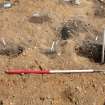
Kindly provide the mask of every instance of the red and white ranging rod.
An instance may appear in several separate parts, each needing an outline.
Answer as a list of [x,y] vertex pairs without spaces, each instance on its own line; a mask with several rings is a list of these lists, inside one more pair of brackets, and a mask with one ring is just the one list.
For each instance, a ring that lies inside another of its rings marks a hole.
[[33,70],[27,69],[29,70],[25,69],[10,69],[12,70],[5,71],[5,73],[10,74],[64,74],[77,73],[88,73],[101,72],[105,72],[104,70],[95,70],[91,69],[83,70]]

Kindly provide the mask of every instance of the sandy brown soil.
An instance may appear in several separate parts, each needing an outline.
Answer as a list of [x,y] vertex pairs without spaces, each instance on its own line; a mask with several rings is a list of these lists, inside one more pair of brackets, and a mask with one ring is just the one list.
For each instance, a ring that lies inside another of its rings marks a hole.
[[[96,6],[96,2],[93,0],[81,0],[81,5],[79,6],[59,3],[58,0],[20,0],[16,5],[9,9],[0,9],[0,35],[1,41],[3,38],[6,42],[8,41],[22,45],[25,47],[25,51],[20,55],[16,57],[9,57],[4,55],[0,55],[0,70],[4,71],[11,68],[24,68],[39,69],[39,65],[44,69],[92,69],[90,68],[97,69],[104,69],[105,65],[102,65],[91,61],[87,58],[77,55],[75,51],[75,47],[77,43],[75,42],[75,38],[71,39],[68,39],[66,45],[60,48],[61,55],[52,57],[50,55],[46,55],[41,52],[41,49],[45,48],[49,48],[51,46],[52,42],[58,36],[57,28],[61,26],[61,23],[68,20],[72,17],[78,17],[85,19],[89,23],[95,27],[98,31],[102,31],[105,26],[104,21],[105,23],[105,18],[96,16],[95,17],[94,13]],[[5,74],[0,72],[0,105],[105,105],[105,74],[82,74],[54,75],[13,75],[15,76]],[[29,18],[31,17],[33,13],[37,11],[43,13],[48,14],[51,19],[51,21],[41,24],[37,24],[29,22]],[[84,35],[81,35],[76,38],[81,41],[84,37]]]

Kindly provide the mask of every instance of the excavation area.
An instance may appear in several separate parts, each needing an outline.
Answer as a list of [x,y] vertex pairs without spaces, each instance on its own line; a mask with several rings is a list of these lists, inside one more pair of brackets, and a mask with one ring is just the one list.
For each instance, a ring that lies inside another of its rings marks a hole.
[[[105,52],[103,49],[103,38],[105,26],[105,0],[80,0],[80,2],[73,0],[5,0],[0,0],[0,105],[105,105],[105,73],[82,73],[60,74],[53,74],[37,75],[33,74],[9,75],[4,72],[7,70],[14,69],[50,70],[86,70],[90,69],[99,70],[105,70],[105,65],[102,61],[102,55],[105,55],[101,51]],[[105,61],[105,57],[103,60]]]

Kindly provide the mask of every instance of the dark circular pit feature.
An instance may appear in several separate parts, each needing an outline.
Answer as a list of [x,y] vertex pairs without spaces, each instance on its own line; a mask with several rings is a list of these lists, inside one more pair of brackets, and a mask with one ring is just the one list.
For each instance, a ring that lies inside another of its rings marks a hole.
[[7,48],[2,50],[2,52],[0,52],[0,54],[4,55],[11,56],[15,57],[19,55],[23,52],[24,48],[20,46],[18,46],[14,48]]
[[[87,42],[83,42],[83,44],[76,49],[76,51],[78,55],[86,57],[90,59],[90,60],[94,60],[96,63],[101,63],[102,51],[102,45],[100,44],[93,43],[86,41]],[[104,61],[105,61],[105,60],[104,59]]]
[[8,43],[5,45],[4,46],[2,42],[0,42],[0,55],[3,55],[12,57],[16,57],[20,55],[22,52],[23,54],[23,52],[25,48],[19,45],[12,43]]
[[94,28],[95,27],[88,23],[87,22],[84,18],[84,21],[81,17],[81,19],[74,17],[76,18],[71,18],[70,20],[66,21],[65,22],[61,24],[61,28],[60,26],[58,30],[59,32],[60,39],[64,40],[68,40],[67,39],[79,36],[80,34],[84,34],[87,35],[85,34],[89,35],[90,33],[91,36],[95,34],[96,36],[98,34],[97,30]]

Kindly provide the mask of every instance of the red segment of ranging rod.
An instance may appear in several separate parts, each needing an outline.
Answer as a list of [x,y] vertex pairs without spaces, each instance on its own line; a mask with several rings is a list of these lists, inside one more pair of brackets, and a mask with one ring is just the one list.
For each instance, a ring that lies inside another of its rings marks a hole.
[[21,69],[17,70],[13,69],[15,70],[11,70],[5,71],[5,73],[10,74],[49,74],[49,70],[19,70]]

